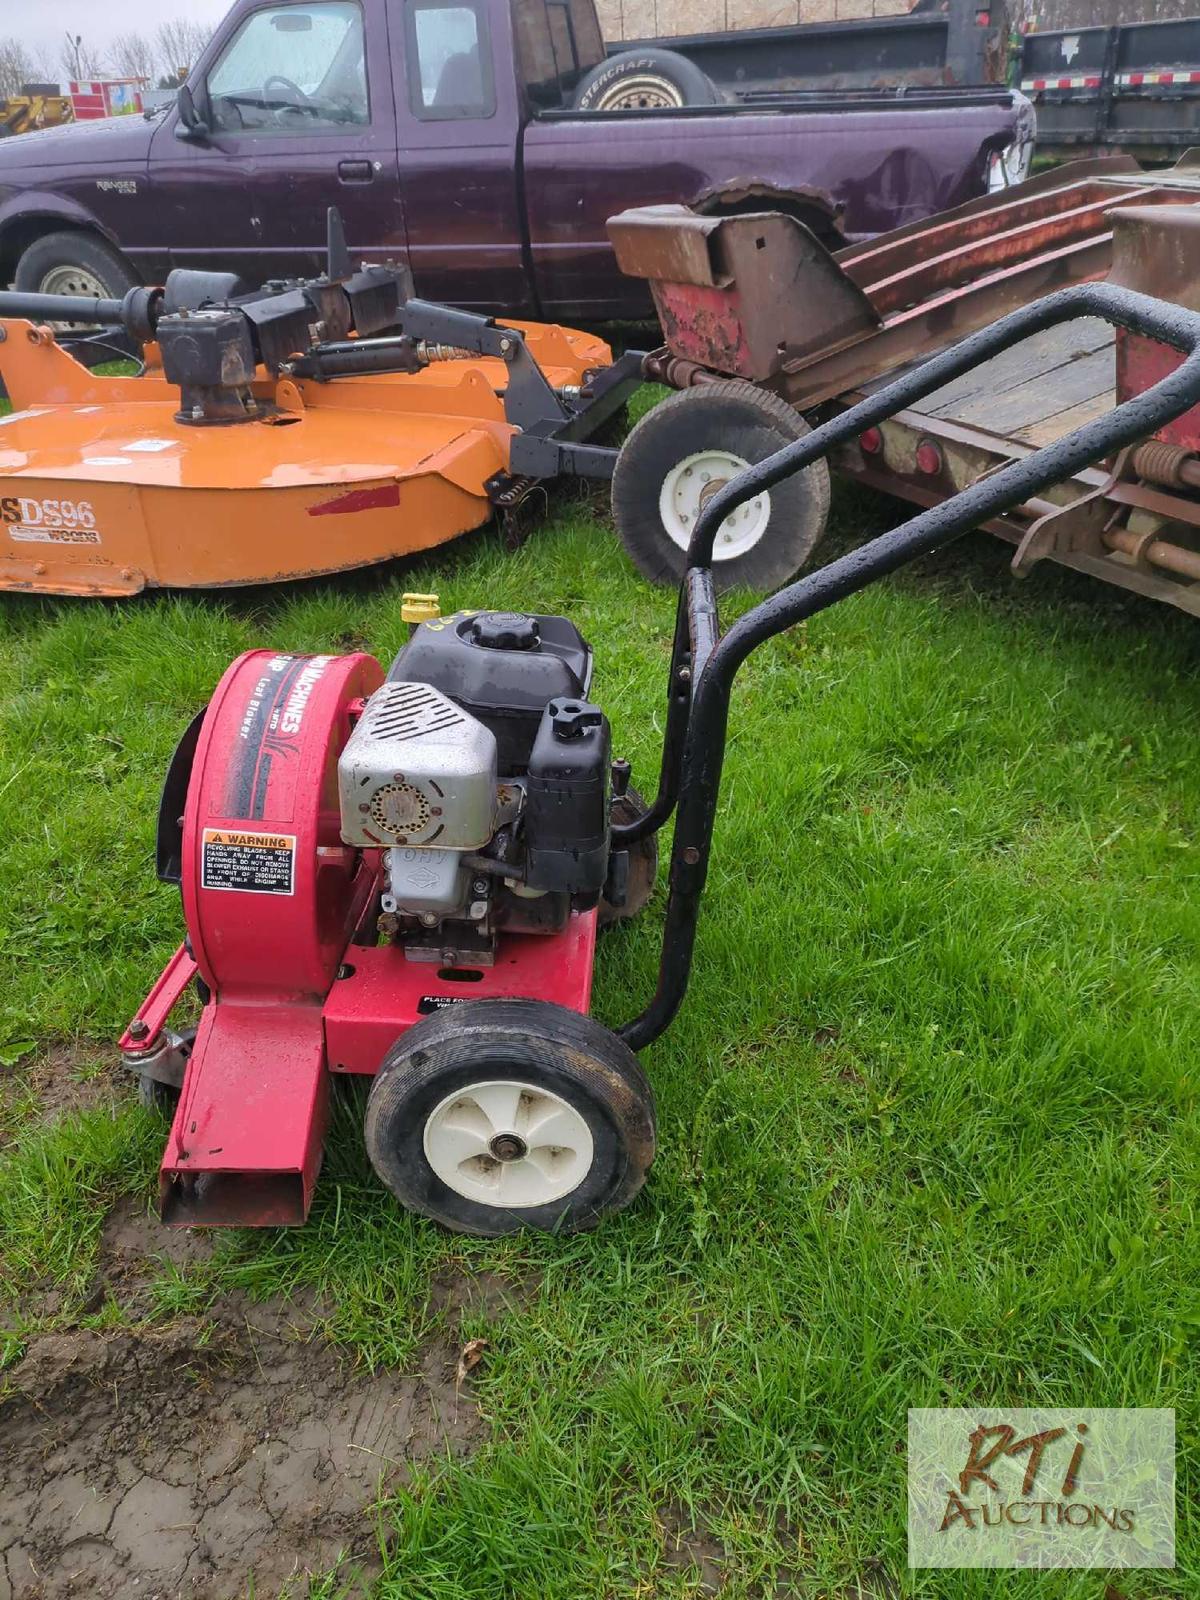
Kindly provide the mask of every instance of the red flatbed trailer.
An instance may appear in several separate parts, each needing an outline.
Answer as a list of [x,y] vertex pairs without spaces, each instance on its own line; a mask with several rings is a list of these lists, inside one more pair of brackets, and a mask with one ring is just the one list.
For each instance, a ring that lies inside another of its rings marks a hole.
[[[1188,306],[1200,307],[1200,166],[1190,152],[1172,169],[1146,173],[1128,156],[1077,162],[868,243],[830,254],[795,219],[775,214],[705,219],[678,207],[642,208],[612,218],[610,232],[623,270],[650,279],[667,343],[645,360],[646,376],[684,391],[738,378],[785,400],[810,421],[851,405],[934,353],[1013,309],[1069,284],[1106,279]],[[1037,335],[842,448],[834,462],[841,473],[919,505],[934,505],[997,467],[1054,441],[1155,380],[1140,342],[1085,320]],[[1051,559],[1200,616],[1200,418],[1189,412],[1158,437],[1072,479],[985,526],[1017,546],[1012,568],[1021,576],[1038,560]]]

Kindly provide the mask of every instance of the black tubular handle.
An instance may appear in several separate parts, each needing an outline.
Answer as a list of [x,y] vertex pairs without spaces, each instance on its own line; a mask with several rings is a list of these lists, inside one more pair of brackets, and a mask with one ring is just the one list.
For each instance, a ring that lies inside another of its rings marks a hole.
[[[693,533],[677,616],[668,720],[658,798],[651,809],[652,825],[635,833],[613,828],[618,845],[662,824],[678,800],[657,991],[644,1012],[617,1031],[632,1048],[641,1049],[663,1033],[683,1002],[690,971],[700,897],[705,883],[724,754],[730,693],[738,668],[759,644],[920,557],[938,550],[974,527],[1158,429],[1200,402],[1200,315],[1111,284],[1072,287],[1013,313],[929,361],[810,434],[743,472],[708,502]],[[718,634],[711,579],[713,540],[723,520],[740,505],[951,380],[1038,331],[1090,315],[1183,351],[1183,362],[1154,386],[1054,443],[1009,464],[921,514],[781,590],[746,613],[723,638]],[[688,673],[690,703],[680,705],[680,672]]]

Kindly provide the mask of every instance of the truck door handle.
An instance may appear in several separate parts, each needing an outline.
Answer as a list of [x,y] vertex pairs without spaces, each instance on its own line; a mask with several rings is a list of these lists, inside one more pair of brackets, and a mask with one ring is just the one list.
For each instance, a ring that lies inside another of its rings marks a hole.
[[352,183],[364,183],[372,181],[374,174],[372,163],[368,160],[343,160],[338,163],[337,171],[339,177],[343,182]]

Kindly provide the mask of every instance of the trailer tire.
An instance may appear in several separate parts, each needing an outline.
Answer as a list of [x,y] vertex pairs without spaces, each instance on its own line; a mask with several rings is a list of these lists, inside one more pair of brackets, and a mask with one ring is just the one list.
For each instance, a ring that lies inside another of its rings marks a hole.
[[[386,1056],[368,1097],[364,1132],[368,1155],[380,1179],[405,1207],[457,1231],[493,1238],[525,1228],[564,1233],[587,1229],[630,1202],[642,1186],[655,1150],[654,1096],[631,1049],[594,1019],[550,1002],[506,999],[467,1001],[432,1013],[403,1034]],[[550,1127],[542,1145],[535,1142],[538,1126]]]
[[[612,484],[612,511],[619,538],[638,570],[653,583],[676,586],[685,572],[687,540],[706,497],[745,466],[757,463],[811,432],[799,414],[779,396],[746,382],[729,380],[705,384],[673,394],[650,411],[630,433],[618,457]],[[821,460],[749,502],[722,525],[714,551],[713,579],[719,591],[739,585],[765,591],[790,581],[804,565],[826,527],[831,485],[827,463]]]
[[572,107],[577,110],[602,112],[707,106],[720,103],[721,95],[712,81],[693,61],[676,52],[653,47],[623,52],[598,64],[577,84]]
[[141,281],[131,264],[122,254],[91,232],[79,229],[60,231],[42,236],[29,245],[18,260],[14,285],[18,292],[72,294],[118,299]]

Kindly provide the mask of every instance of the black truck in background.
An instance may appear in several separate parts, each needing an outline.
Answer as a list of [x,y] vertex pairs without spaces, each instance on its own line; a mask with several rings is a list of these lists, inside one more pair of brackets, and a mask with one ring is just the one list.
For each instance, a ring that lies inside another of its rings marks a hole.
[[1027,33],[1023,38],[1019,86],[1037,107],[1038,155],[1081,156],[1123,151],[1148,162],[1173,160],[1186,148],[1200,144],[1200,20],[1200,16],[1177,20]]

